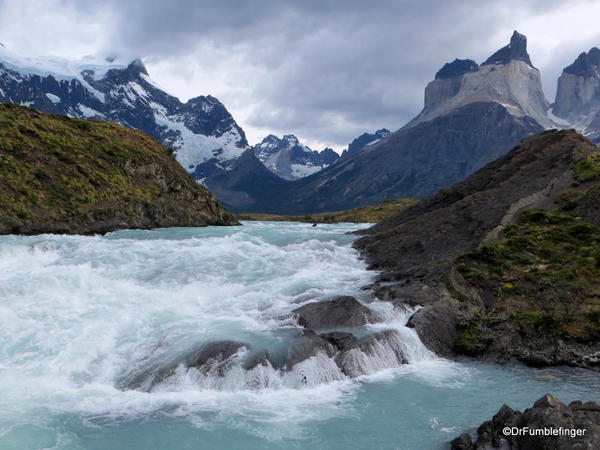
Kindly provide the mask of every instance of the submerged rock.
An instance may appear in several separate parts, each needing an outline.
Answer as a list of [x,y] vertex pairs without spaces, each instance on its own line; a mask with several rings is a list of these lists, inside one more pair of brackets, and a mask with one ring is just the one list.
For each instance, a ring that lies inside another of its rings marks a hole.
[[330,333],[320,334],[319,336],[327,341],[333,345],[340,351],[347,350],[356,346],[358,341],[358,340],[352,333],[336,331]]
[[392,330],[387,330],[368,335],[360,339],[351,347],[337,354],[335,358],[336,363],[343,373],[350,377],[355,377],[370,374],[383,369],[398,367],[408,362],[403,350],[400,337],[396,331]]
[[214,375],[223,376],[231,365],[230,357],[236,354],[240,349],[250,347],[245,344],[239,342],[226,340],[208,343],[187,357],[184,361],[185,367],[193,367],[205,375]]
[[448,342],[455,342],[459,336],[457,330],[458,324],[457,314],[458,307],[455,301],[450,300],[444,301],[440,301],[425,306],[412,315],[407,324],[407,327],[414,328],[424,344],[431,350],[439,355],[448,356],[452,354],[451,348],[448,348]]
[[266,366],[270,365],[269,354],[267,350],[262,350],[257,353],[247,358],[243,365],[242,364],[243,369],[247,370],[251,370],[258,366]]
[[288,350],[285,365],[286,368],[291,368],[296,364],[314,356],[319,352],[322,352],[331,357],[336,353],[336,348],[326,340],[311,330],[303,330],[298,336]]
[[361,326],[370,323],[376,322],[376,317],[367,307],[363,305],[355,298],[351,296],[339,296],[328,300],[306,304],[292,312],[297,316],[299,324],[306,328],[318,328],[353,327]]
[[[579,401],[572,402],[568,406],[550,394],[546,394],[534,403],[533,407],[522,412],[514,410],[507,405],[503,405],[491,421],[484,422],[477,430],[477,438],[474,443],[470,435],[464,433],[450,443],[450,449],[455,450],[530,449],[559,449],[563,450],[578,449],[594,450],[600,447],[600,405],[595,402],[589,402],[583,403]],[[558,432],[563,431],[565,435],[553,435],[543,432],[539,435],[532,435],[533,430],[543,430],[554,429]],[[513,428],[518,429],[527,428],[531,433],[519,435],[512,433]],[[511,434],[504,432],[507,428],[511,429]]]
[[295,365],[315,356],[320,352],[330,358],[344,375],[352,378],[373,373],[379,370],[398,367],[408,362],[404,352],[402,341],[397,331],[393,330],[387,330],[370,334],[359,339],[349,332],[334,332],[317,335],[313,330],[304,330],[298,337],[296,341],[288,350],[288,358],[284,367],[288,370],[292,370]]
[[243,348],[250,348],[247,344],[235,341],[224,340],[206,343],[198,347],[163,359],[155,359],[145,363],[139,369],[129,373],[119,379],[116,384],[119,389],[126,390],[139,390],[148,392],[155,386],[173,374],[178,367],[182,366],[187,369],[194,368],[205,375],[223,376],[232,364],[231,357]]

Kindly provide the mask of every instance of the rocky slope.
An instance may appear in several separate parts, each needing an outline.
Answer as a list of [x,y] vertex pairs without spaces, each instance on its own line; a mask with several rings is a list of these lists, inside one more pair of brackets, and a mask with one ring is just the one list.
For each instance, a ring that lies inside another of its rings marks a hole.
[[[353,156],[341,159],[335,164],[314,175],[286,184],[281,184],[272,191],[263,190],[262,196],[253,185],[253,202],[245,204],[232,204],[237,211],[261,212],[284,214],[303,214],[343,210],[401,197],[423,198],[462,179],[491,160],[500,156],[526,136],[543,131],[542,127],[529,117],[514,117],[498,103],[471,103],[448,114],[397,132],[381,140],[378,144],[367,147]],[[207,182],[208,187],[218,192],[217,186]]]
[[151,136],[167,147],[175,150],[176,157],[183,167],[198,178],[202,178],[202,170],[196,174],[197,166],[205,162],[221,166],[239,157],[248,146],[244,133],[226,109],[216,98],[209,96],[200,96],[183,103],[160,88],[151,79],[141,60],[128,61],[88,58],[74,61],[53,57],[26,58],[15,54],[0,46],[0,102],[8,102],[28,106],[44,112],[67,115],[71,117],[100,119],[114,122],[130,128],[138,129]]
[[230,209],[237,212],[261,210],[257,205],[261,200],[274,196],[279,196],[288,186],[291,182],[283,179],[269,171],[255,155],[253,149],[248,149],[229,166],[229,170],[214,171],[212,175],[204,180],[204,184]]
[[392,133],[388,130],[384,128],[378,130],[373,133],[364,133],[358,137],[353,140],[349,145],[347,149],[342,152],[341,158],[347,157],[357,153],[364,148],[370,145],[374,145],[382,139],[390,135]]
[[[583,449],[592,450],[600,447],[600,405],[595,402],[587,402],[575,401],[567,405],[551,395],[547,394],[535,402],[533,406],[522,412],[515,410],[504,404],[492,419],[481,424],[477,430],[477,438],[474,443],[470,434],[464,433],[450,443],[451,450],[536,449],[555,449],[568,450]],[[505,435],[503,431],[507,427],[528,428],[533,434],[534,430],[542,431],[541,435],[533,435],[527,434],[512,436]],[[562,435],[547,435],[543,433],[543,428],[554,429],[558,432],[565,431],[569,433]]]
[[565,68],[558,80],[556,99],[553,108],[553,113],[557,118],[562,119],[564,125],[571,126],[595,142],[600,142],[600,49],[594,47],[588,52],[581,53],[577,59],[569,66]]
[[0,109],[0,233],[29,234],[52,233],[82,234],[101,233],[123,228],[146,228],[180,226],[229,225],[237,223],[234,217],[223,209],[212,193],[194,181],[173,158],[170,151],[145,134],[108,122],[72,119],[59,115],[48,115],[32,109],[11,104],[1,104]]
[[320,152],[313,150],[306,146],[300,143],[297,137],[293,135],[285,135],[281,139],[273,135],[269,135],[258,144],[253,147],[254,152],[256,156],[271,172],[280,177],[287,180],[294,180],[302,178],[315,173],[332,164],[339,158],[339,155],[330,148],[325,149]]
[[600,152],[595,145],[572,130],[559,131],[553,130],[528,138],[508,154],[487,165],[463,181],[423,201],[368,230],[368,235],[355,243],[366,257],[372,269],[383,271],[373,288],[379,297],[393,302],[425,305],[410,321],[428,347],[442,355],[465,354],[499,361],[518,360],[537,366],[563,364],[597,368],[600,362],[600,305],[597,294],[600,290],[600,217],[596,207],[600,190]]

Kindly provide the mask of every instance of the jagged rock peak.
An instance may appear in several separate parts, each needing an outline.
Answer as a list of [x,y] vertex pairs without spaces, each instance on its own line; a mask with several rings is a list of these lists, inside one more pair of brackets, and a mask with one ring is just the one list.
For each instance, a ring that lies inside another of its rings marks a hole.
[[280,177],[287,180],[295,180],[313,174],[335,162],[340,156],[331,149],[325,149],[320,152],[311,149],[310,147],[303,145],[295,135],[291,134],[284,135],[281,139],[276,136],[271,134],[266,137],[258,144],[253,147],[256,156],[271,172]]
[[594,47],[588,53],[582,52],[573,63],[564,69],[558,80],[556,97],[552,113],[558,118],[566,122],[560,125],[574,128],[595,142],[600,142],[600,49]]
[[351,142],[346,150],[344,150],[341,156],[343,158],[357,153],[366,147],[374,144],[378,142],[382,139],[390,135],[391,133],[388,129],[384,128],[376,130],[375,133],[368,133],[366,132],[356,138]]
[[533,67],[530,57],[527,51],[527,39],[525,35],[518,33],[515,29],[508,45],[502,48],[489,57],[482,65],[506,64],[512,60],[520,60],[525,62],[532,67]]
[[446,79],[451,78],[470,72],[476,72],[479,68],[478,64],[474,61],[470,59],[455,59],[452,63],[447,63],[435,74],[435,79]]
[[594,47],[588,52],[582,52],[573,63],[564,69],[565,73],[581,76],[587,76],[600,77],[600,49]]
[[287,135],[284,135],[282,139],[282,141],[287,142],[294,145],[298,145],[299,144],[299,140],[298,139],[295,135],[291,134]]

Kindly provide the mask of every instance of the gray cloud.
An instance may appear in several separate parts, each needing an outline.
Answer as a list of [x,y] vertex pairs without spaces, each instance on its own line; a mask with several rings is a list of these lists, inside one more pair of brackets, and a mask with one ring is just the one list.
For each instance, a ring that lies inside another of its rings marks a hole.
[[[591,3],[584,0],[560,1],[428,1],[314,1],[217,1],[173,0],[169,1],[111,0],[81,2],[73,1],[39,2],[39,10],[49,9],[97,27],[96,39],[88,46],[95,51],[144,57],[150,69],[160,75],[162,84],[184,97],[210,93],[222,100],[255,141],[262,132],[292,133],[315,145],[343,146],[361,132],[382,127],[397,129],[421,109],[424,86],[444,63],[458,57],[481,61],[507,41],[514,27],[529,35],[532,60],[542,71],[548,96],[552,98],[556,75],[582,51],[600,43],[600,33],[582,35],[577,23],[565,24],[571,27],[569,39],[549,44],[550,31],[544,29],[545,20],[551,25],[554,16],[571,7],[583,12]],[[545,39],[538,49],[546,55],[538,64],[532,43],[538,38]],[[31,19],[20,17],[24,28]],[[68,41],[55,46],[64,49]]]

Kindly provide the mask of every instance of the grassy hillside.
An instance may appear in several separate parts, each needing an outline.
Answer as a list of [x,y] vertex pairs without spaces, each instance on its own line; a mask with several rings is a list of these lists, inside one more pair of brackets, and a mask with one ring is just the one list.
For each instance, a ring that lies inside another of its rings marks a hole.
[[[596,213],[600,190],[600,151],[587,156],[572,166],[572,186],[557,198],[554,207],[549,210],[527,210],[520,214],[514,224],[506,228],[498,240],[486,243],[456,259],[456,266],[459,272],[481,297],[489,299],[485,308],[471,309],[472,316],[461,324],[456,350],[467,355],[485,354],[503,336],[511,336],[514,342],[522,340],[532,343],[564,342],[594,348],[600,341],[600,228]],[[545,354],[539,362],[544,363]]]
[[333,212],[329,212],[300,216],[291,216],[257,213],[239,213],[238,218],[242,220],[281,221],[289,221],[315,223],[338,223],[342,222],[363,223],[377,223],[400,212],[418,201],[411,199],[397,199],[382,202],[375,205],[371,205],[343,211]]
[[233,224],[236,220],[224,210],[208,190],[194,182],[173,158],[168,150],[143,133],[106,122],[73,119],[63,116],[44,114],[28,108],[10,104],[0,104],[0,233],[18,233],[31,234],[47,232],[72,233],[96,233],[121,228],[146,228],[168,226],[200,226],[210,224]]

